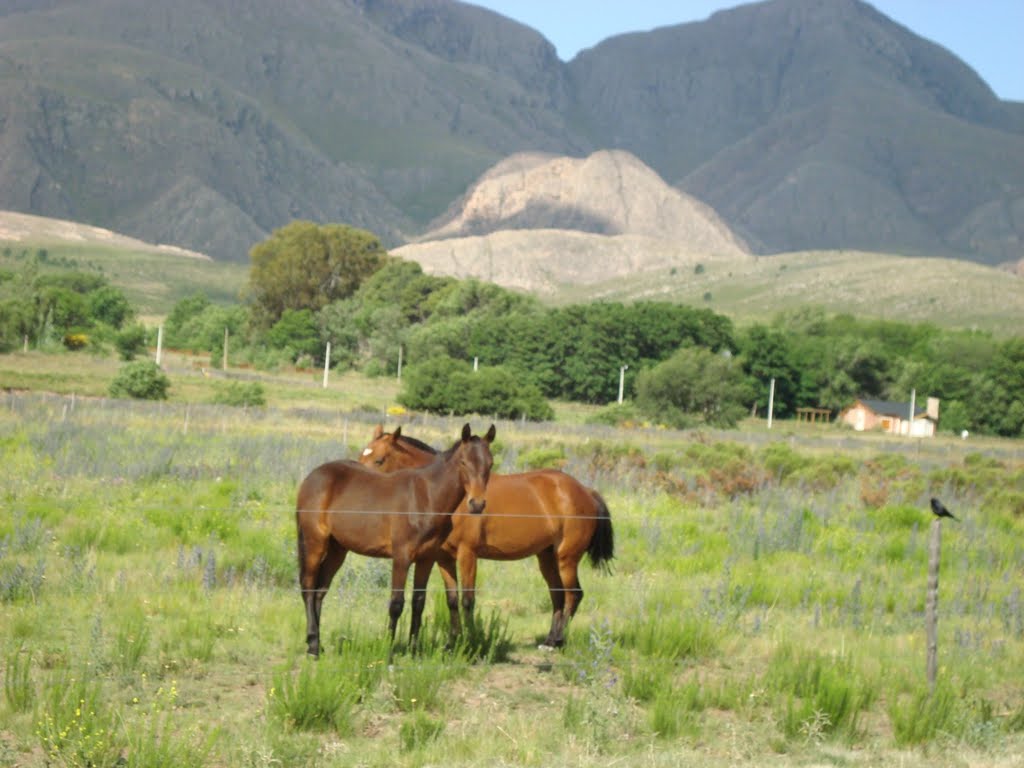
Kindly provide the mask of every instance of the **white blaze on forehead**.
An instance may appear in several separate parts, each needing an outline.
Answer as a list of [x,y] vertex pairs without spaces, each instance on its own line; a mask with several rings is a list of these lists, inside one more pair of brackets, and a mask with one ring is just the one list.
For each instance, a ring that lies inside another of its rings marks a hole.
[[372,454],[372,449],[368,447],[367,446],[362,453],[363,456],[367,456]]

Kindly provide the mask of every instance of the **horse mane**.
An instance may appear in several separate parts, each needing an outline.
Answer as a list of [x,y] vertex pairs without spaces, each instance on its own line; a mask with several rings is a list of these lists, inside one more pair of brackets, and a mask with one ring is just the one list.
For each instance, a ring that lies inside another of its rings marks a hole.
[[402,442],[410,445],[418,449],[431,454],[437,455],[439,451],[419,439],[401,434],[398,439]]

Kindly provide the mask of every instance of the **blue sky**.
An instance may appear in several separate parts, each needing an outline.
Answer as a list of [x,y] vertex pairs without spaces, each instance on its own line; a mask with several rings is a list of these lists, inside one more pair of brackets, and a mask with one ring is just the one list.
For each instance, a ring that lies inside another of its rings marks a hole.
[[[947,48],[975,70],[1001,98],[1024,101],[1024,0],[874,0],[871,4],[881,12],[921,36]],[[617,34],[706,19],[712,12],[742,4],[719,0],[469,0],[475,4],[489,8],[538,30],[555,45],[561,59],[569,60],[579,51]]]

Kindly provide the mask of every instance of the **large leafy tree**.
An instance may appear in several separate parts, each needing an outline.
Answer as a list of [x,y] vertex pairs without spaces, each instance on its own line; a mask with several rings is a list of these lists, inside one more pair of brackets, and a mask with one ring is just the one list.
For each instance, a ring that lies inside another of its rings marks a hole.
[[782,417],[793,413],[797,403],[800,377],[789,336],[779,329],[755,323],[740,338],[739,343],[745,370],[758,383],[757,404],[759,411],[766,412],[771,389],[771,380],[775,380],[773,414]]
[[273,232],[268,239],[255,245],[250,252],[251,264],[248,291],[252,304],[253,321],[258,328],[269,328],[280,319],[285,310],[309,310],[315,313],[332,302],[352,295],[364,280],[380,268],[387,258],[387,254],[377,237],[370,232],[340,224],[320,225],[307,221],[296,221]]
[[988,431],[1008,437],[1018,437],[1024,434],[1024,348],[1024,338],[1016,337],[1003,342],[998,348],[983,378],[984,386],[978,386],[975,391],[974,407],[982,426]]
[[124,324],[133,317],[134,311],[121,289],[109,285],[105,285],[89,293],[87,297],[89,311],[94,319],[105,323],[114,329],[121,329]]
[[312,312],[308,309],[298,310],[286,309],[281,317],[265,335],[267,342],[274,348],[289,351],[290,358],[295,362],[302,354],[314,359],[322,359],[323,348],[320,341],[320,332]]
[[721,427],[732,427],[748,412],[754,394],[740,362],[730,355],[712,352],[701,347],[683,347],[665,361],[640,373],[636,380],[636,403],[641,412],[653,420],[676,427],[687,427],[699,424]]

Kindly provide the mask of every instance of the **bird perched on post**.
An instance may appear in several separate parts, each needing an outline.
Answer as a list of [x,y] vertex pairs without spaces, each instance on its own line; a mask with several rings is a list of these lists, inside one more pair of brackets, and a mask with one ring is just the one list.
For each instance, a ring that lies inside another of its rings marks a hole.
[[931,508],[935,516],[940,518],[947,517],[957,521],[959,521],[944,505],[941,501],[934,497],[930,499]]

